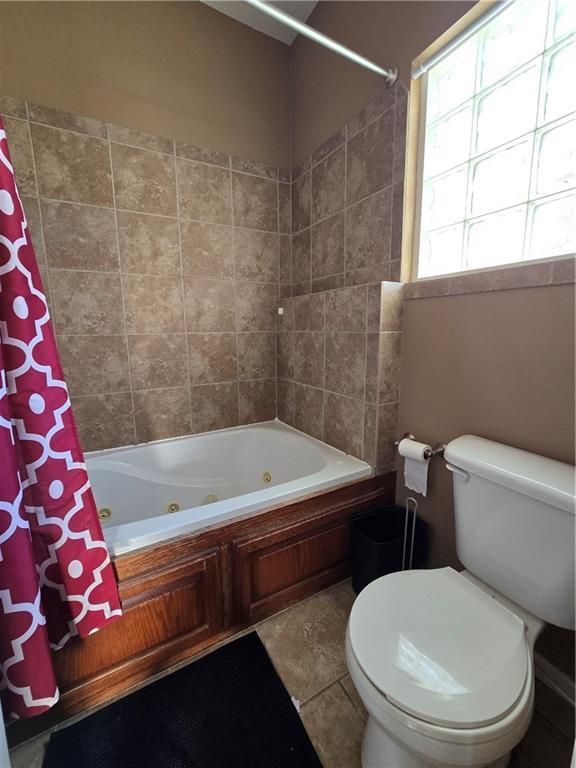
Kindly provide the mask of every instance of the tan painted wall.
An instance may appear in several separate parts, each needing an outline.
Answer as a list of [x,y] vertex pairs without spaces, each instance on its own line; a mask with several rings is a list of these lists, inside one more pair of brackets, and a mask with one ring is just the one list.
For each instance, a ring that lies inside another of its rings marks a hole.
[[[475,434],[569,463],[574,461],[574,285],[566,285],[444,297],[407,300],[404,307],[400,400],[398,434],[410,431],[420,440],[429,443],[444,442],[463,434]],[[440,460],[432,460],[429,495],[419,503],[419,511],[431,529],[430,566],[459,565],[455,551],[451,477]],[[574,675],[574,634],[550,628],[543,637],[540,648],[552,662]],[[399,471],[397,498],[404,498],[407,494]]]
[[0,92],[59,109],[248,158],[286,167],[289,162],[288,47],[197,2],[0,2]]
[[[475,3],[451,0],[442,2],[430,1],[363,2],[358,0],[347,2],[323,1],[318,4],[308,20],[309,24],[385,67],[399,66],[401,81],[408,87],[410,62]],[[291,47],[293,125],[292,130],[292,148],[294,164],[301,163],[305,156],[344,124],[357,112],[374,98],[381,78],[300,36]]]

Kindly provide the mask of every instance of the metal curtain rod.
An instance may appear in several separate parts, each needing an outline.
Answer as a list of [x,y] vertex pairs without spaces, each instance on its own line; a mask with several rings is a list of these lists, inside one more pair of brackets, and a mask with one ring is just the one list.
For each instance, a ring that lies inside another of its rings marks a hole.
[[398,77],[398,68],[385,69],[334,40],[277,8],[264,0],[244,0],[244,1],[266,14],[303,35],[346,58],[384,77],[388,85],[392,85]]

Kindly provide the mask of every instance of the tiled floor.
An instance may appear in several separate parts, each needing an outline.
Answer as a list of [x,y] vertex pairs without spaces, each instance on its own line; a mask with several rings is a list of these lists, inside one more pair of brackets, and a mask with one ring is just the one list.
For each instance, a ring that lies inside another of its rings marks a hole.
[[[305,726],[325,768],[360,768],[360,748],[366,714],[346,670],[344,643],[346,622],[354,597],[350,582],[342,582],[258,624],[257,631],[289,693],[300,702],[300,713]],[[574,738],[574,710],[566,702],[537,680],[535,712],[531,727],[523,741],[514,752],[509,768],[569,768]],[[40,768],[46,736],[14,750],[12,758],[12,768]]]

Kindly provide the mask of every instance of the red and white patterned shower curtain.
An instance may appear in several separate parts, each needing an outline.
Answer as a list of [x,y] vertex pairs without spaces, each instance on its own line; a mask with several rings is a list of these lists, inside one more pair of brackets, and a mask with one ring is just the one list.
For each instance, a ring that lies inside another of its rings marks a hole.
[[72,636],[87,637],[121,615],[118,591],[97,514],[71,410],[28,227],[14,177],[3,123],[0,117],[0,675],[0,688],[5,716],[20,718],[42,713],[59,700],[51,660],[51,649],[60,649]]

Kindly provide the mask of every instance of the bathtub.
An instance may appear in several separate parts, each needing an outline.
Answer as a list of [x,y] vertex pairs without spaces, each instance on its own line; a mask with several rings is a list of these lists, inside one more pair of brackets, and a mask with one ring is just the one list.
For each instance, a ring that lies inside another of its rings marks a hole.
[[271,507],[283,502],[370,476],[373,470],[369,465],[277,421],[253,425],[86,454],[86,463],[109,551],[114,556]]

